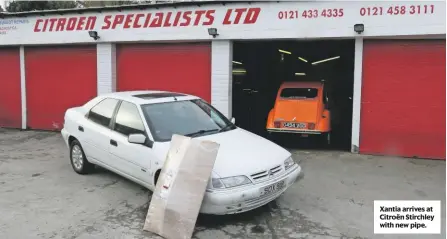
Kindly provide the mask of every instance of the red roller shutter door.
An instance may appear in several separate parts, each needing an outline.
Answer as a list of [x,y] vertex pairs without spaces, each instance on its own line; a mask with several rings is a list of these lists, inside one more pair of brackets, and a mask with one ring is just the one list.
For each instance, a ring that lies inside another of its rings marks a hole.
[[63,127],[64,113],[68,108],[73,107],[80,106],[97,95],[97,68],[96,45],[90,46],[61,46],[35,47],[25,48],[26,89],[27,101],[27,123],[29,128],[34,129],[55,130],[59,130]]
[[446,145],[446,117],[445,93],[446,85],[446,44],[444,40],[415,40],[409,41],[396,40],[394,41],[365,41],[364,48],[361,117],[360,146],[360,153],[390,155],[438,159],[445,159]]
[[211,100],[211,47],[209,43],[201,44],[137,44],[121,45],[117,46],[117,91],[140,90],[157,90],[176,91],[196,95],[210,102]]
[[11,128],[21,128],[21,90],[20,67],[20,55],[18,46],[13,48],[0,48],[0,118],[0,127]]

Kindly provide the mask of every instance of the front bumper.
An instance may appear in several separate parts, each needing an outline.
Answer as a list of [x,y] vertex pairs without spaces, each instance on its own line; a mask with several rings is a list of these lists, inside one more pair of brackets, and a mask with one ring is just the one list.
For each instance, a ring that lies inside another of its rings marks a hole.
[[[269,181],[243,188],[237,189],[230,189],[222,191],[207,192],[204,197],[200,212],[206,214],[213,214],[217,215],[234,214],[249,211],[262,206],[276,199],[290,187],[293,183],[302,178],[302,169],[297,163],[295,166],[282,176]],[[269,185],[282,181],[283,179],[285,182],[285,187],[267,196],[261,197],[261,189]]]
[[61,134],[63,139],[67,146],[69,146],[68,141],[69,135],[66,129],[64,127],[61,131]]

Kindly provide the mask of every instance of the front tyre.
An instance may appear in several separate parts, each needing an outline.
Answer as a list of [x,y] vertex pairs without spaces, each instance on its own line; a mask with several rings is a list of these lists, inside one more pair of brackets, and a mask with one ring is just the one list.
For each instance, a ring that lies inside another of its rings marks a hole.
[[92,171],[94,167],[94,165],[87,161],[86,157],[81,145],[78,140],[73,140],[73,141],[70,146],[70,161],[73,169],[76,173],[81,174],[86,174]]

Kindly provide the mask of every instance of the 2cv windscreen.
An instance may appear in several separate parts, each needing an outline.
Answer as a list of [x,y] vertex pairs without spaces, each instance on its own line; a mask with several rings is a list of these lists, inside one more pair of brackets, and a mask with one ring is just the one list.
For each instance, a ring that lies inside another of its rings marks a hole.
[[284,99],[310,99],[315,98],[318,94],[318,89],[312,88],[286,88],[281,91],[280,97]]

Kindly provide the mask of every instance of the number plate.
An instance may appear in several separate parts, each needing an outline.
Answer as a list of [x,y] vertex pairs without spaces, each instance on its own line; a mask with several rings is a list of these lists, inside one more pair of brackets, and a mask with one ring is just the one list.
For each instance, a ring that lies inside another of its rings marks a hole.
[[284,188],[285,186],[285,181],[282,181],[275,183],[265,187],[261,189],[261,196],[266,196],[276,192]]
[[306,128],[306,124],[304,123],[287,122],[286,122],[282,124],[284,125],[283,126],[286,128],[293,128],[302,129]]

